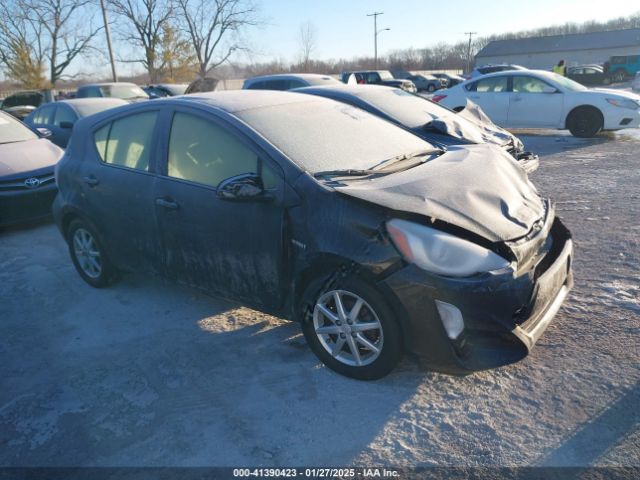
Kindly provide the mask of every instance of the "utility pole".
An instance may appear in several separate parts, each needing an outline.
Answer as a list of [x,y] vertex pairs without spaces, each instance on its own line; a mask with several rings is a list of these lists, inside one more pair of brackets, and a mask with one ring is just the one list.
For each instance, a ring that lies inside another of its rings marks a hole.
[[479,32],[464,32],[466,33],[464,34],[469,36],[468,46],[467,57],[467,66],[466,73],[469,73],[471,70],[471,50],[472,36],[477,34]]
[[100,4],[102,12],[105,30],[110,61],[113,81],[116,82],[118,81],[115,65],[111,40],[110,31],[108,20],[107,11],[104,4],[104,0],[100,0]]
[[385,12],[375,12],[371,14],[367,14],[368,18],[369,17],[373,16],[374,20],[374,58],[375,68],[377,71],[378,67],[377,43],[377,36],[379,32],[378,33],[377,26],[377,16],[381,15]]

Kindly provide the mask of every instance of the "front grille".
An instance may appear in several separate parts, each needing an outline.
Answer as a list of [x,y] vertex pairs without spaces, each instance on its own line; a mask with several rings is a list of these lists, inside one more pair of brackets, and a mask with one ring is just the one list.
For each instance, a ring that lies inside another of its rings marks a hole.
[[[8,181],[0,181],[0,192],[12,191],[35,190],[49,184],[55,180],[55,177],[53,173],[45,173],[47,174],[33,175],[29,175],[21,178]],[[36,179],[38,183],[31,186],[27,185],[27,181],[32,179]]]

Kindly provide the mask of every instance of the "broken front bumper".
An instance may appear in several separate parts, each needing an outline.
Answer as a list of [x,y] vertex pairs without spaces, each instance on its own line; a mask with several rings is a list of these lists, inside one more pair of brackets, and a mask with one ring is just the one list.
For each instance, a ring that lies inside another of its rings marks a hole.
[[[422,358],[431,368],[450,373],[462,374],[512,363],[525,357],[555,316],[573,283],[571,268],[573,246],[569,232],[556,217],[551,228],[552,244],[545,256],[531,269],[516,276],[509,268],[501,272],[485,273],[466,278],[451,278],[433,275],[410,264],[380,282],[380,287],[389,293],[401,323],[405,338],[406,349]],[[449,339],[436,305],[436,300],[457,307],[464,321],[464,330],[454,339]]]
[[525,170],[527,174],[530,174],[537,170],[539,166],[539,157],[531,152],[519,152],[515,157],[521,167]]

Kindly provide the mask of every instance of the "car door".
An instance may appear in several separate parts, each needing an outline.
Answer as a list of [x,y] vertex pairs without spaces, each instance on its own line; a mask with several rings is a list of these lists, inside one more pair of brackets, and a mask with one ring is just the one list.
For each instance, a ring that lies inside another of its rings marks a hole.
[[[248,137],[210,113],[185,107],[177,107],[165,128],[167,132],[164,158],[166,163],[155,187],[156,211],[165,251],[165,274],[185,283],[257,306],[276,307],[280,304],[281,279],[284,266],[283,249],[283,174],[279,166],[266,156]],[[270,197],[238,201],[221,198],[217,191],[221,182],[227,179],[249,173],[259,174]]]
[[48,126],[48,127],[52,132],[52,136],[51,140],[59,146],[65,149],[71,135],[73,125],[78,119],[77,115],[69,106],[62,103],[58,103],[52,120]]
[[600,85],[604,83],[605,74],[602,70],[590,67],[585,67],[583,73],[583,82],[579,82],[585,85]]
[[514,75],[512,79],[507,126],[525,128],[531,127],[538,128],[542,127],[557,128],[560,124],[563,111],[564,94],[550,84],[539,78],[528,75]]
[[119,115],[102,122],[92,129],[83,161],[79,162],[82,205],[82,210],[94,224],[105,243],[114,261],[120,268],[139,271],[156,270],[160,269],[161,247],[157,231],[154,197],[155,169],[158,147],[156,128],[159,116],[159,109],[148,108]]
[[489,116],[492,121],[498,125],[502,126],[506,124],[509,107],[508,75],[500,75],[486,78],[482,78],[470,84],[467,88],[467,97],[475,103],[479,105],[484,112]]

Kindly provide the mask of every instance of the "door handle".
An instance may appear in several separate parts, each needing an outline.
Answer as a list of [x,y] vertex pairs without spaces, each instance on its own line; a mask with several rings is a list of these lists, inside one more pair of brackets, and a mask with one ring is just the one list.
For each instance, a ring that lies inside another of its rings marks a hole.
[[83,178],[84,182],[90,186],[91,187],[97,186],[99,184],[99,180],[93,175],[90,175]]
[[170,199],[162,198],[157,198],[155,201],[156,205],[163,207],[168,209],[175,210],[179,208],[179,204],[176,202]]
[[474,99],[478,99],[481,97],[478,95],[470,95],[470,98]]
[[513,101],[516,102],[518,102],[522,100],[522,97],[518,96],[514,96],[516,97],[513,97]]

